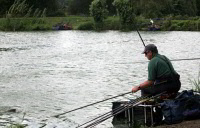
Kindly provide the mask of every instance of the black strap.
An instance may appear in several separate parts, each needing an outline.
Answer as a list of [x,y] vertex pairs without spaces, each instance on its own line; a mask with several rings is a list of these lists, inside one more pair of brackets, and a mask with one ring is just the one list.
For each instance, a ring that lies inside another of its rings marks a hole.
[[[155,56],[163,60],[163,61],[166,62],[171,72],[171,77],[172,77],[172,79],[174,79],[175,73],[172,71],[172,69],[171,69],[170,65],[167,59],[166,56],[163,55],[164,58],[158,57],[158,56]],[[164,59],[165,58],[165,59]]]

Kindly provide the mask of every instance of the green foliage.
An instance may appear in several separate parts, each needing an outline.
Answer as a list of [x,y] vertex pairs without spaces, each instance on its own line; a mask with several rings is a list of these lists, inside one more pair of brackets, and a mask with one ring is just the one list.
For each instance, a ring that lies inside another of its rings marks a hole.
[[[134,24],[126,24],[122,25],[119,19],[120,19],[119,16],[110,16],[106,19],[104,20],[103,24],[95,24],[93,18],[94,17],[76,16],[68,16],[66,17],[46,17],[40,18],[36,17],[32,18],[28,17],[20,18],[0,18],[0,30],[3,31],[22,31],[43,30],[52,30],[52,26],[59,23],[68,23],[72,26],[74,30],[121,30],[126,31],[135,30],[135,28],[133,28]],[[184,31],[182,30],[189,31],[200,31],[200,22],[199,17],[195,17],[190,19],[191,20],[173,20],[173,17],[169,16],[167,19],[163,19],[158,21],[153,20],[156,25],[157,23],[161,26],[161,30],[164,31],[172,31],[170,30],[179,31]],[[138,29],[143,30],[147,30],[149,22],[149,19],[144,19],[146,18],[142,16],[135,18],[137,19],[137,23],[140,23]]]
[[[7,18],[25,17],[27,18],[28,17],[46,17],[47,8],[46,10],[46,8],[42,11],[38,8],[36,8],[34,12],[33,11],[33,6],[29,7],[29,6],[30,5],[26,4],[26,0],[15,0],[14,2],[9,9],[9,10],[6,15]],[[31,13],[33,12],[33,14]]]
[[9,9],[7,13],[8,16],[11,17],[20,17],[24,16],[26,11],[28,10],[28,6],[25,2],[27,1],[25,0],[21,1],[23,0],[15,0],[14,2]]
[[109,17],[105,20],[104,24],[105,22],[104,26],[106,29],[107,30],[120,30],[121,25],[119,21],[119,17],[117,16],[111,16],[113,17]]
[[80,24],[77,29],[80,30],[94,30],[94,23],[92,22],[85,22],[87,23]]
[[3,28],[5,31],[19,31],[24,29],[24,24],[21,20],[17,19],[13,19],[11,20],[10,18],[6,18],[5,23],[4,21],[3,25],[4,23]]
[[36,18],[30,18],[32,19],[24,18],[6,18],[1,22],[0,26],[2,26],[1,29],[1,30],[6,31],[22,31],[37,30],[49,30],[52,28],[48,26],[47,25],[47,24],[45,20],[41,18],[42,19]]
[[106,2],[105,0],[95,0],[91,3],[90,8],[90,14],[94,19],[95,23],[101,23],[106,19],[108,14],[108,9],[107,11],[106,7],[107,9]]
[[89,15],[89,7],[91,3],[93,0],[69,0],[68,3],[68,9],[67,9],[69,14],[74,15]]
[[38,7],[33,14],[33,17],[39,17],[39,16],[41,12]]
[[197,79],[192,79],[194,80],[190,79],[189,79],[191,83],[195,86],[195,89],[193,90],[200,92],[200,68],[198,74]]
[[65,17],[66,16],[64,12],[65,11],[59,10],[55,12],[53,12],[50,14],[48,14],[48,16],[53,17]]
[[182,30],[188,31],[195,30],[196,26],[195,26],[194,22],[188,21],[187,22],[186,21],[184,25],[183,23]]
[[130,5],[132,5],[129,0],[114,0],[113,5],[116,7],[118,15],[119,15],[121,24],[124,25],[129,24],[133,24],[135,22],[135,18],[136,16],[134,12],[134,8]]
[[151,18],[162,17],[162,15],[161,11],[163,8],[162,4],[163,5],[164,4],[160,3],[163,2],[163,0],[160,2],[160,1],[153,0],[150,0],[146,1],[147,2],[141,4],[141,7],[143,7],[142,15],[146,17],[147,18]]
[[42,13],[41,16],[42,17],[46,17],[47,9],[45,8]]
[[197,13],[197,7],[196,0],[189,0],[191,1],[183,0],[174,0],[173,5],[174,10],[173,10],[175,15],[182,15],[195,16]]
[[25,126],[21,124],[13,124],[7,127],[8,128],[25,128]]

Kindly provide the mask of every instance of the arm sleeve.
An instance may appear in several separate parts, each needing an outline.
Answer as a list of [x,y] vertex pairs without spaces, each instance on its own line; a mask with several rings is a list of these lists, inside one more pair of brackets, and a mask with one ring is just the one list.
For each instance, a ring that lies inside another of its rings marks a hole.
[[148,80],[151,81],[155,81],[156,79],[156,67],[155,69],[156,66],[154,62],[152,61],[150,61],[148,65]]

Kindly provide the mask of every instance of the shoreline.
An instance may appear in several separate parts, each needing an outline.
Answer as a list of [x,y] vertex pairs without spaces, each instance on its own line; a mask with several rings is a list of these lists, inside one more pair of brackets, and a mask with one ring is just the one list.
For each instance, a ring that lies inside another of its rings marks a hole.
[[168,125],[164,124],[164,125],[157,126],[154,128],[199,128],[200,126],[200,119],[195,119],[197,120],[187,120],[180,123]]
[[[67,30],[79,30],[100,31],[110,30],[127,31],[132,31],[136,30],[135,25],[131,24],[123,25],[120,24],[120,21],[118,16],[111,16],[106,19],[103,23],[99,24],[95,24],[93,19],[92,17],[84,16],[67,16],[65,17],[57,17],[29,18],[0,18],[0,31],[46,31]],[[149,19],[142,19],[138,17],[136,21],[137,21],[137,25],[139,30],[142,31],[200,31],[200,19],[196,18],[182,19],[169,19],[159,18],[155,19],[153,24],[151,23],[150,23]]]

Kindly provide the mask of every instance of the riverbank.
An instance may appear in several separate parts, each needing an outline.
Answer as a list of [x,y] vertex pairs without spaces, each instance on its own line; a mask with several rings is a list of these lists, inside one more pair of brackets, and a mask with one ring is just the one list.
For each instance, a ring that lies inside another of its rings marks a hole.
[[[55,17],[33,18],[0,18],[0,31],[41,31],[58,30],[57,28],[64,25],[69,25],[71,31],[71,29],[76,30],[116,30],[131,31],[137,29],[132,25],[122,25],[121,26],[120,21],[118,16],[111,16],[106,19],[103,24],[95,24],[93,19],[92,17],[82,16],[68,16],[64,17]],[[147,31],[150,30],[152,31],[156,30],[167,31],[200,31],[200,20],[198,17],[190,18],[159,18],[153,19],[154,23],[153,24],[148,20],[150,19],[145,19],[142,17],[137,17],[137,22],[139,30]],[[67,30],[65,29],[60,29],[63,30]]]
[[180,123],[171,125],[165,125],[154,127],[157,128],[200,128],[200,119],[196,119],[198,120],[194,120],[184,121]]

